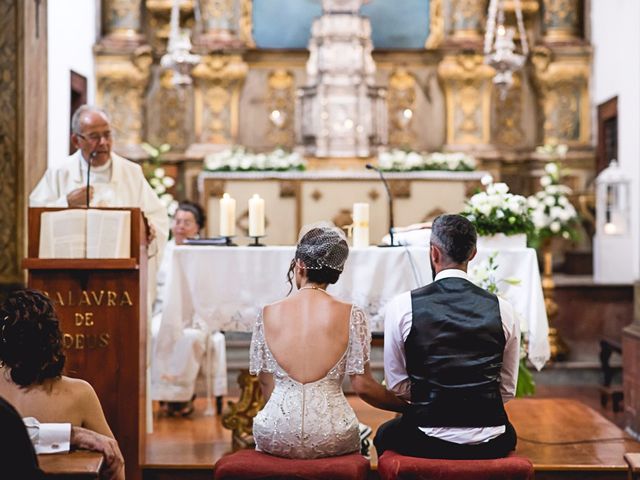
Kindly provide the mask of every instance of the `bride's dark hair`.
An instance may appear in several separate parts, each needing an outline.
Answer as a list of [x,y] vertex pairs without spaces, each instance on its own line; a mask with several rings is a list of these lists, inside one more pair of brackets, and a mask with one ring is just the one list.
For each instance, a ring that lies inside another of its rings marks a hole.
[[62,350],[62,342],[59,322],[50,299],[37,290],[26,289],[16,291],[10,294],[0,308],[0,360],[10,371],[10,375],[13,382],[23,387],[41,383],[46,379],[60,377],[65,363],[65,356]]
[[322,284],[334,284],[338,280],[347,257],[349,249],[347,242],[338,232],[336,228],[312,228],[303,235],[298,243],[295,255],[291,262],[287,275],[287,280],[290,286],[289,295],[293,289],[293,278],[296,260],[300,260],[307,267],[306,274],[310,282]]

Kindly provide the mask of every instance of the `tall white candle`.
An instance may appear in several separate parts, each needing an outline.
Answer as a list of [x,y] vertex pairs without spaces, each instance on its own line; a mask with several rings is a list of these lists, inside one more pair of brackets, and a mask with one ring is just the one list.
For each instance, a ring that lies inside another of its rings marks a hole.
[[258,194],[254,194],[249,200],[249,236],[254,237],[264,236],[265,230],[265,201]]
[[354,248],[364,248],[369,246],[369,203],[354,203],[352,216],[353,220],[352,243]]
[[222,198],[220,200],[220,235],[223,236],[230,237],[235,235],[235,220],[236,200],[231,197],[228,193],[224,193]]

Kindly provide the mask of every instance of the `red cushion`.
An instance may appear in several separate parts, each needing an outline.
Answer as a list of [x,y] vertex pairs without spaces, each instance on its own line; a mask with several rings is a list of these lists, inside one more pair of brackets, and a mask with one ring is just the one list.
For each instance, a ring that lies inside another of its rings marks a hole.
[[513,455],[505,458],[484,460],[453,460],[420,458],[404,456],[392,451],[386,451],[378,460],[378,472],[381,480],[391,480],[395,479],[408,480],[526,480],[533,478],[533,464],[526,458]]
[[335,479],[339,480],[366,479],[369,471],[369,461],[357,453],[336,457],[303,460],[299,459],[288,459],[274,456],[252,450],[242,450],[223,457],[216,464],[214,470],[214,480],[231,479],[259,479],[272,478],[298,480]]

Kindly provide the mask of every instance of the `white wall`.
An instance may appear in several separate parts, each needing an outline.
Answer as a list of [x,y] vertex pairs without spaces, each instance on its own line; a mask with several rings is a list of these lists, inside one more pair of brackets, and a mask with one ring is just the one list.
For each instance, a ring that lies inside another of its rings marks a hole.
[[93,0],[49,0],[48,6],[48,162],[50,166],[57,164],[68,156],[69,147],[70,83],[70,71],[73,70],[87,78],[87,102],[93,104],[95,97],[95,78],[92,48],[97,38],[96,4],[100,3]]
[[[620,166],[631,179],[631,204],[633,248],[628,264],[632,278],[640,279],[640,0],[591,0],[591,41],[594,47],[593,80],[592,94],[594,110],[598,104],[618,95],[618,159]],[[604,252],[605,256],[612,253]]]

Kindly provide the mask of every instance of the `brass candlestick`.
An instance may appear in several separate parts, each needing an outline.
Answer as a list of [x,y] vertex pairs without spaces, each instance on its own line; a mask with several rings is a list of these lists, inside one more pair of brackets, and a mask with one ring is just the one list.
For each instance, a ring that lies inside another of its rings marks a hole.
[[554,326],[554,320],[558,313],[558,306],[554,299],[554,295],[555,285],[553,279],[553,263],[552,265],[553,256],[550,241],[545,241],[543,248],[543,270],[542,285],[544,297],[545,308],[548,318],[549,327],[548,338],[550,349],[550,361],[562,360],[566,358],[569,352],[569,348],[559,335],[557,330]]

